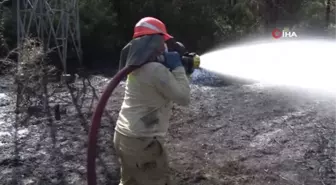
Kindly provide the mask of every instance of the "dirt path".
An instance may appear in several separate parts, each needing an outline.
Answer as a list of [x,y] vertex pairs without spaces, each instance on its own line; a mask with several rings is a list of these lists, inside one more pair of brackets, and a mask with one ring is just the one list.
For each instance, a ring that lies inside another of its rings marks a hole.
[[[193,85],[192,102],[189,107],[183,107],[175,106],[167,143],[170,154],[172,170],[177,182],[181,185],[239,185],[263,185],[267,184],[278,185],[325,185],[332,185],[336,183],[335,176],[335,130],[336,103],[334,99],[315,96],[292,90],[283,90],[273,87],[265,87],[258,85],[234,85],[223,87],[208,87]],[[59,121],[35,115],[31,116],[28,120],[17,125],[13,124],[13,101],[9,98],[14,94],[8,88],[3,85],[0,95],[0,184],[42,184],[85,184],[87,138],[87,134],[71,102],[69,94],[62,88],[58,93],[57,98],[53,99],[51,103],[60,103],[66,112]],[[113,155],[112,140],[113,129],[123,94],[122,85],[114,94],[107,108],[109,115],[103,118],[99,141],[101,148],[100,157],[97,161],[100,184],[116,184],[118,177],[118,166]],[[86,120],[90,119],[92,112],[90,106],[93,93],[89,92],[83,107],[83,116]],[[93,81],[95,87],[103,88],[106,81],[103,77]]]

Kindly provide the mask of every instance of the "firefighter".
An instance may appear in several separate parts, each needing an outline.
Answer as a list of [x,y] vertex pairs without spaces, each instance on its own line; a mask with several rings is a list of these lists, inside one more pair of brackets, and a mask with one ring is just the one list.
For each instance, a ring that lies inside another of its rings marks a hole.
[[[143,61],[148,59],[154,62],[147,62],[141,67],[129,74],[126,81],[125,93],[124,98],[116,125],[114,137],[114,144],[121,166],[121,176],[120,185],[168,185],[172,184],[169,172],[165,139],[169,125],[172,109],[172,104],[176,103],[183,106],[187,106],[190,101],[190,92],[189,81],[182,63],[180,55],[176,52],[168,52],[165,41],[174,38],[167,33],[166,26],[158,19],[151,17],[145,17],[135,25],[133,39],[123,50],[121,54],[128,63]],[[160,56],[164,59],[158,63]]]

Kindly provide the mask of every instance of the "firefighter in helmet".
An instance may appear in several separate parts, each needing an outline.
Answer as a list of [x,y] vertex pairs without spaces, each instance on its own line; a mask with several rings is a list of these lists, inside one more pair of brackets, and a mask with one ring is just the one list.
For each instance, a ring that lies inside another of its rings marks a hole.
[[120,110],[115,129],[114,140],[114,146],[121,163],[121,176],[120,185],[168,185],[172,184],[170,177],[167,157],[167,153],[164,140],[168,130],[172,109],[172,104],[176,103],[183,106],[187,106],[190,101],[190,92],[189,81],[181,60],[181,55],[177,52],[169,52],[167,46],[166,41],[174,38],[167,33],[166,27],[162,21],[152,17],[145,17],[138,22],[134,28],[134,33],[132,41],[125,46],[121,53],[121,60],[126,61],[124,65],[150,60],[127,76],[124,99]]

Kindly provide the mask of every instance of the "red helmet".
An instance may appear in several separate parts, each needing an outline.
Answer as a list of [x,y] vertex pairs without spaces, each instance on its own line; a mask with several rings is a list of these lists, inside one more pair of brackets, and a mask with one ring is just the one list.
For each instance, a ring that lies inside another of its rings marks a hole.
[[143,18],[135,25],[134,30],[133,38],[135,38],[146,35],[159,34],[163,34],[164,38],[165,41],[174,37],[168,34],[166,28],[165,24],[161,21],[153,17],[146,17],[144,18]]

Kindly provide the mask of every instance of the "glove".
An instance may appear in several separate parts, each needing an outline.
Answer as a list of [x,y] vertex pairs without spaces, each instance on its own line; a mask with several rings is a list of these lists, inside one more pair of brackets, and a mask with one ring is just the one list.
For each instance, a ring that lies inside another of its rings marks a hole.
[[165,59],[164,60],[162,63],[164,65],[172,71],[173,70],[178,67],[183,66],[182,63],[181,57],[179,53],[175,52],[165,52],[163,55]]

